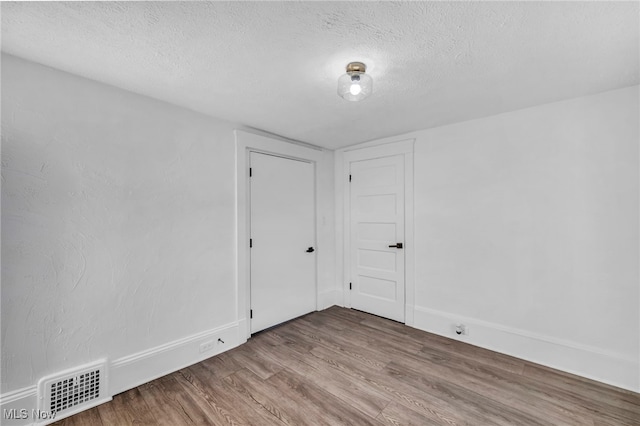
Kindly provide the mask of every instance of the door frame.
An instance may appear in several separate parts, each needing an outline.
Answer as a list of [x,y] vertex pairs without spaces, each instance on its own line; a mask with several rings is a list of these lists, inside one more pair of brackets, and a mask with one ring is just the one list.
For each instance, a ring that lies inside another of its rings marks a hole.
[[[236,316],[238,324],[239,343],[243,343],[251,336],[250,317],[250,252],[249,248],[250,228],[250,205],[249,156],[251,151],[302,161],[311,162],[314,167],[314,235],[317,247],[318,243],[318,163],[322,160],[323,153],[321,148],[281,140],[243,130],[234,130],[236,150],[236,227],[237,234],[236,243],[237,264],[236,291]],[[318,284],[319,280],[316,255],[316,266],[314,275],[316,292],[316,309],[319,309]]]
[[343,303],[345,307],[351,307],[351,293],[349,287],[352,266],[350,252],[351,248],[350,209],[350,186],[349,179],[351,162],[401,155],[404,157],[404,189],[405,207],[404,211],[405,229],[404,253],[405,257],[405,324],[410,326],[414,325],[415,289],[414,227],[414,179],[413,160],[415,139],[408,139],[379,145],[348,148],[343,151],[342,172],[341,178],[344,183],[343,198],[343,292],[344,296]]

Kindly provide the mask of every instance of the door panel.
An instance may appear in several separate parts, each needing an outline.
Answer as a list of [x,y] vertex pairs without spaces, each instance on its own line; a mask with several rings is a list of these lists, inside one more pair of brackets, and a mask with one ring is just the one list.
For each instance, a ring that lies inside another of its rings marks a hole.
[[350,162],[351,181],[350,188],[350,256],[352,288],[351,295],[351,307],[401,322],[405,320],[404,250],[388,246],[404,242],[404,155],[396,155],[387,157]]
[[397,296],[397,283],[392,280],[387,280],[361,275],[359,278],[359,289],[361,294],[370,297],[378,298],[384,301],[389,300],[395,300]]
[[358,239],[365,241],[392,241],[396,239],[396,223],[358,223]]
[[315,246],[314,166],[310,163],[258,153],[250,152],[250,163],[252,171],[250,180],[251,228],[252,247],[251,252],[250,293],[252,314],[251,323],[251,333],[256,332],[316,310],[315,251],[307,252],[308,248]]
[[359,249],[358,254],[358,266],[364,268],[375,269],[379,271],[386,271],[394,273],[397,269],[397,253],[383,251],[377,250]]

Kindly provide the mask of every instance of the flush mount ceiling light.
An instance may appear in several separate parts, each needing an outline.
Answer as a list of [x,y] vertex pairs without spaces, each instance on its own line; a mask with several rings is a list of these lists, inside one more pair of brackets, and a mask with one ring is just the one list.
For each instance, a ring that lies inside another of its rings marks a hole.
[[346,73],[339,78],[338,83],[338,94],[346,100],[353,101],[359,101],[369,96],[372,92],[373,81],[371,77],[365,74],[366,68],[366,64],[359,62],[350,62],[346,68]]

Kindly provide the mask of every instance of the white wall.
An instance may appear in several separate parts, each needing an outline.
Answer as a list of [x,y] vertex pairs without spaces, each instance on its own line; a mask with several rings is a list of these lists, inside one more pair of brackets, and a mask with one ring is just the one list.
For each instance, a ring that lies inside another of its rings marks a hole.
[[462,340],[627,388],[640,391],[638,364],[640,359],[639,250],[639,107],[637,86],[380,140],[373,145],[415,137],[415,256],[416,262],[415,327],[456,338],[454,323],[467,323],[470,333]]
[[318,212],[316,218],[317,222],[317,241],[318,245],[317,258],[318,284],[318,308],[322,309],[340,304],[342,300],[342,292],[335,279],[336,269],[335,246],[336,248],[335,231],[336,227],[335,216],[334,190],[335,186],[334,177],[334,151],[324,150],[317,171],[317,180],[316,184]]
[[115,359],[234,321],[235,278],[234,273],[234,152],[232,126],[185,110],[12,57],[2,55],[2,261],[2,392],[34,384],[41,376],[105,356]]
[[[199,342],[235,327],[237,320],[235,151],[233,125],[167,104],[13,57],[2,55],[2,389],[5,402],[29,392],[42,376],[105,357],[116,367],[111,374],[112,390],[121,391],[132,383],[117,375],[117,367],[128,376],[152,356],[165,353],[164,368],[174,369],[214,354],[198,354]],[[323,224],[318,238],[326,246],[333,246],[333,153],[325,152],[317,173]],[[333,288],[333,256],[321,259],[319,291]],[[154,378],[143,372],[134,380],[145,381]],[[242,336],[235,335],[228,346],[242,342]]]

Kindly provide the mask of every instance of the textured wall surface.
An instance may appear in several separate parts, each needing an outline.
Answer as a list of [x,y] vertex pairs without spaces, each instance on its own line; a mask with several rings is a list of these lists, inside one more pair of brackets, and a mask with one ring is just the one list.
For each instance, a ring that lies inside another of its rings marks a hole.
[[[236,310],[236,254],[235,145],[232,125],[184,109],[6,55],[2,55],[2,307],[2,393],[33,385],[40,377],[104,357],[115,360],[239,320]],[[334,290],[334,251],[333,152],[325,151],[316,167],[317,175],[318,265],[318,293]]]
[[[418,133],[415,154],[415,232],[417,268],[415,302],[417,306],[480,320],[554,339],[583,345],[626,359],[640,361],[639,228],[639,90],[638,86],[429,130]],[[638,389],[638,373],[629,372],[628,380]]]
[[[627,86],[640,83],[639,55],[640,7],[637,2],[2,2],[2,51],[212,115],[299,140],[333,148],[359,142]],[[374,80],[374,94],[360,103],[347,102],[336,96],[337,81],[349,61],[365,61]]]
[[[640,86],[635,86],[378,140],[356,148],[415,139],[414,180],[415,309],[410,310],[414,327],[628,389],[640,391],[640,232],[639,228],[640,182]],[[344,229],[337,221],[337,269],[343,272]],[[336,204],[339,218],[343,218],[344,185],[336,179]],[[344,176],[343,150],[336,151],[336,178]],[[470,333],[457,337],[454,326],[463,322]]]
[[235,232],[234,145],[231,125],[162,103],[8,56],[2,56],[2,392],[34,384],[41,376],[103,357],[114,359],[235,321]]

